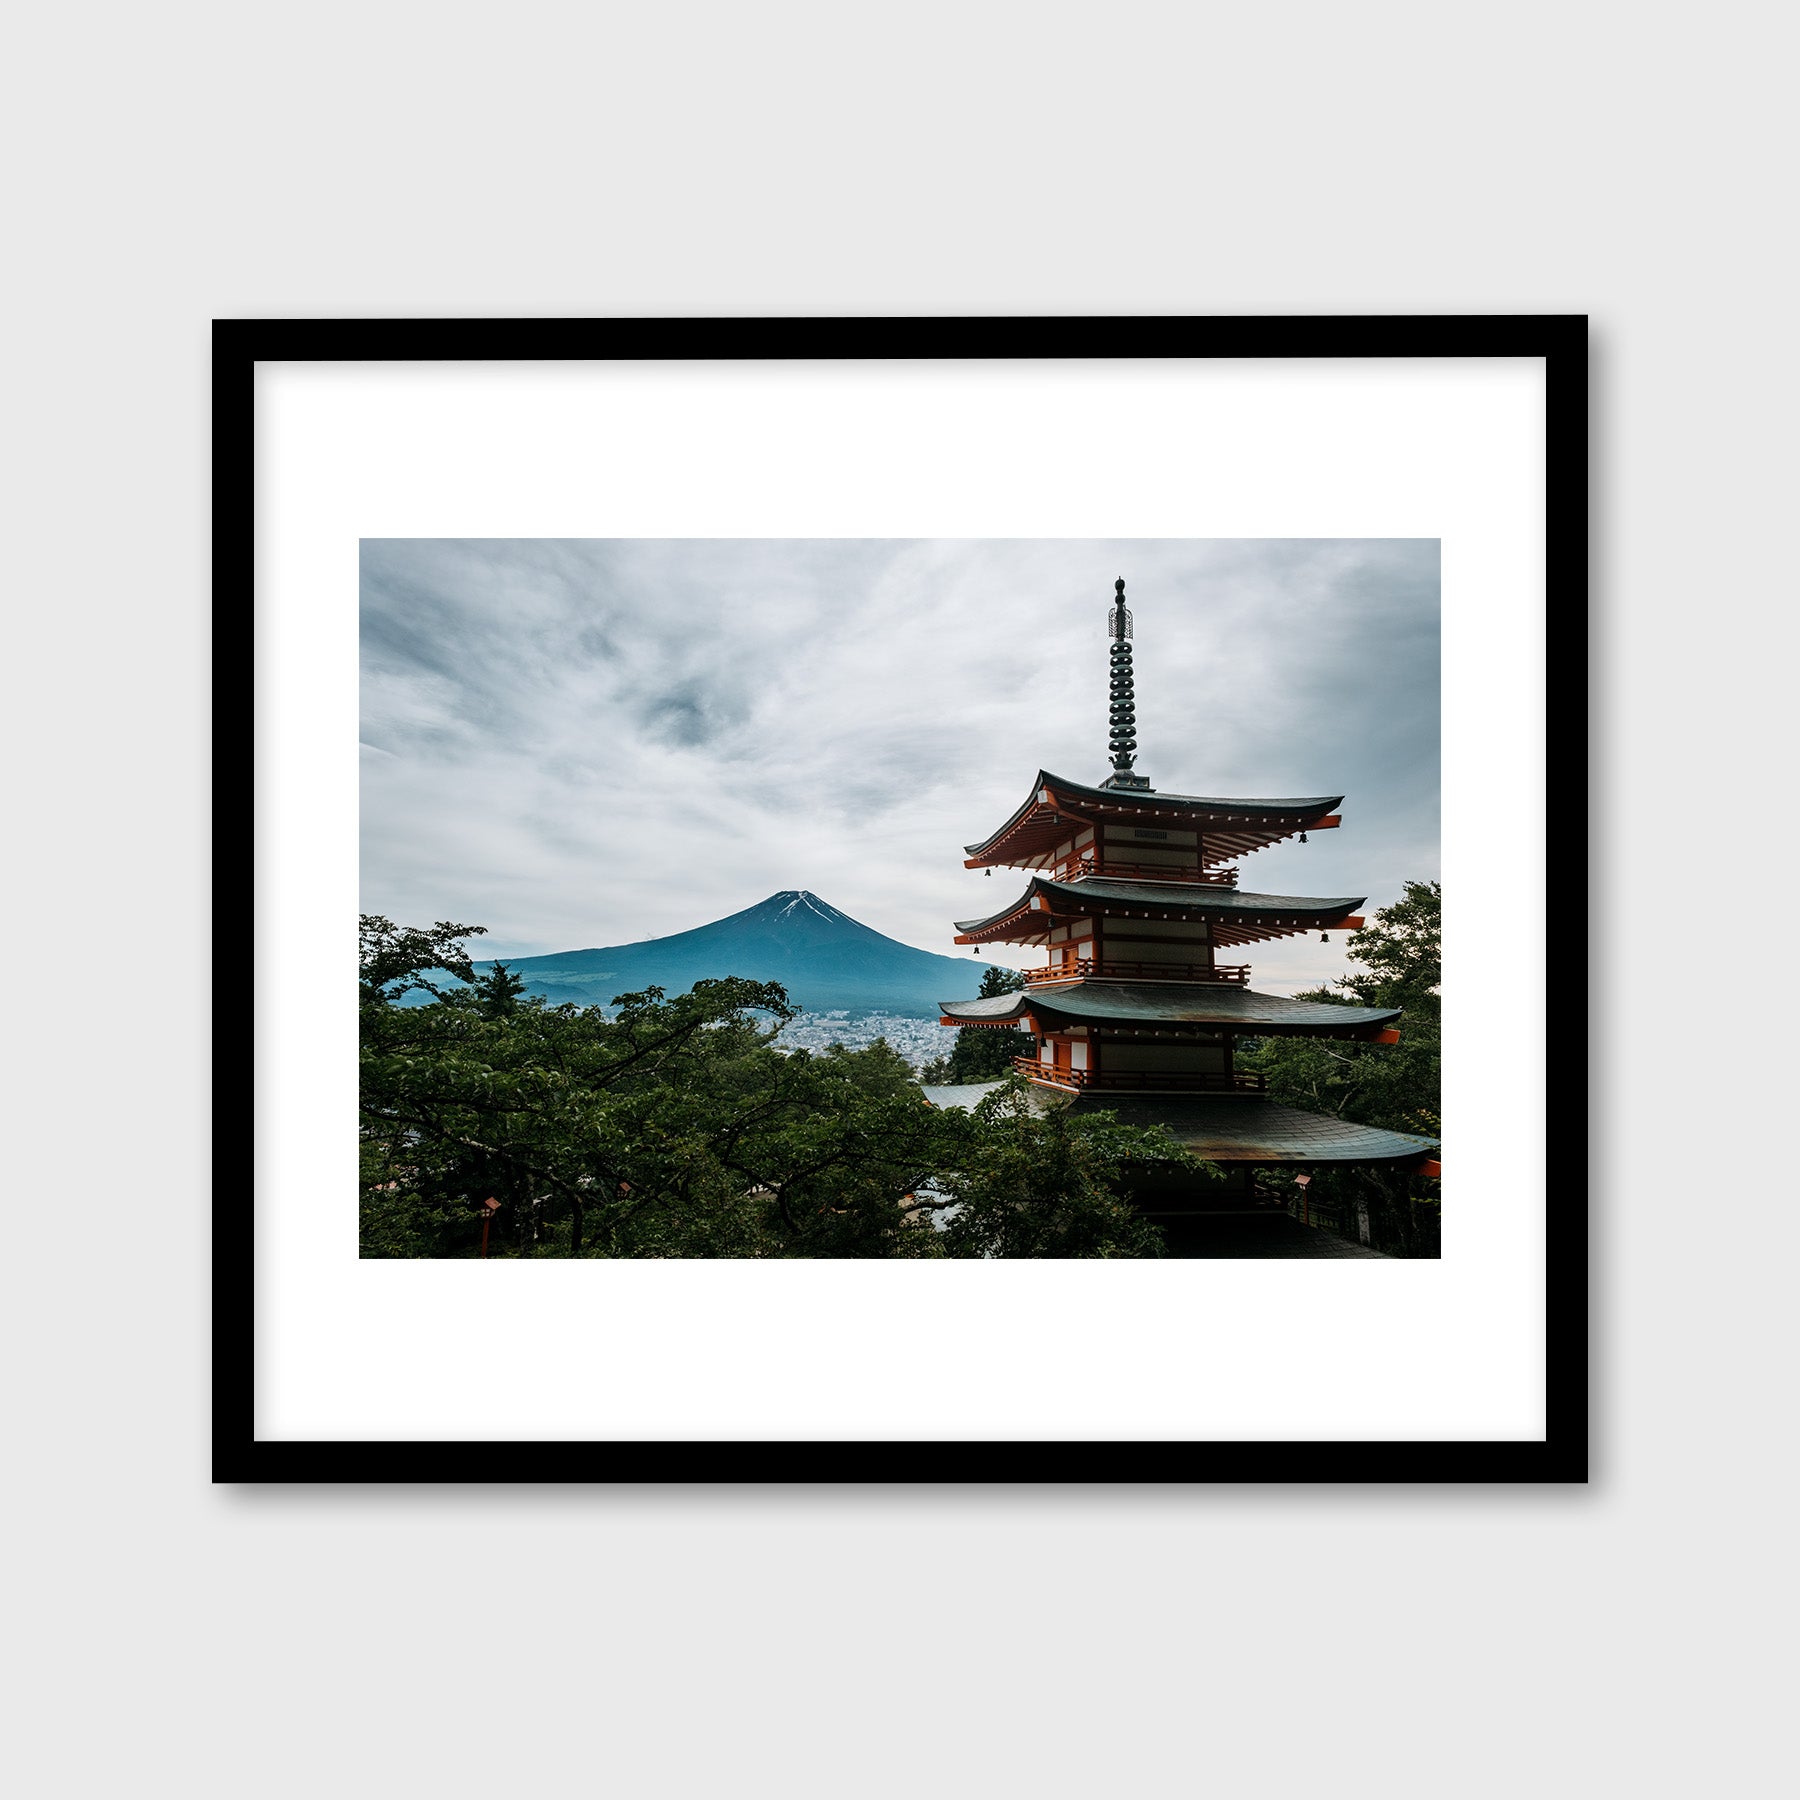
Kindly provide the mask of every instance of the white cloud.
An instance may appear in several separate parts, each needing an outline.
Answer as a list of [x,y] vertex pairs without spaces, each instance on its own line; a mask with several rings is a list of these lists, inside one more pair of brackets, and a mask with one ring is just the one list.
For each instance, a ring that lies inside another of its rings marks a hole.
[[[1369,894],[1371,908],[1394,899],[1404,878],[1437,875],[1438,553],[1433,541],[379,541],[364,543],[363,906],[409,922],[451,917],[487,924],[492,954],[519,954],[633,940],[699,925],[783,889],[809,889],[873,928],[925,948],[950,951],[951,919],[991,910],[1010,876],[963,871],[961,845],[984,835],[1020,802],[1038,766],[1091,782],[1106,774],[1106,610],[1118,575],[1136,616],[1140,767],[1158,788],[1221,794],[1347,793],[1344,829],[1249,858],[1244,885],[1272,891]],[[1342,971],[1342,945],[1312,941],[1262,947],[1257,985],[1287,992]]]

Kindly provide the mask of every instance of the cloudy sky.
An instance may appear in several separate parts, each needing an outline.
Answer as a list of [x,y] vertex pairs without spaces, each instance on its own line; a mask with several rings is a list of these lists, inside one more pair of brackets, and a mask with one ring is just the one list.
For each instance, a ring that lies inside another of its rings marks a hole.
[[[1438,871],[1439,559],[1436,540],[686,540],[365,540],[362,547],[362,908],[411,924],[448,918],[489,927],[488,954],[528,954],[624,942],[696,927],[787,888],[804,888],[899,941],[954,955],[951,920],[994,911],[1024,885],[1022,876],[964,871],[961,845],[986,836],[1024,799],[1037,768],[1095,784],[1107,775],[1107,613],[1117,576],[1135,615],[1139,769],[1158,790],[1253,796],[1346,794],[1343,828],[1247,857],[1240,882],[1260,892],[1369,895],[1369,911]],[[1285,993],[1343,972],[1342,942],[1258,946],[1254,985]]]

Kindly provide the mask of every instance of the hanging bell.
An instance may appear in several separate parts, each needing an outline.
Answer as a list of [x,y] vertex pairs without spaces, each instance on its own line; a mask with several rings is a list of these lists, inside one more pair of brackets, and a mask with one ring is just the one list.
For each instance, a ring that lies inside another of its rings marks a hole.
[[990,879],[993,874],[993,869],[990,867],[985,870],[985,875]]
[[1323,943],[1329,943],[1329,933],[1322,932],[1320,941]]
[[1298,836],[1298,842],[1305,845],[1308,841],[1306,832],[1303,829]]

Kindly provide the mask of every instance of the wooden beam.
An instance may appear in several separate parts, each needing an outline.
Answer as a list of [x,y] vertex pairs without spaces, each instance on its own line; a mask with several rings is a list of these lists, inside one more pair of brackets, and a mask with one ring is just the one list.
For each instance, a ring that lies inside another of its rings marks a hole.
[[1379,1031],[1370,1041],[1376,1044],[1385,1045],[1397,1044],[1401,1039],[1401,1035],[1398,1029],[1389,1026]]
[[1430,1159],[1415,1166],[1413,1172],[1418,1175],[1435,1179],[1441,1177],[1441,1165],[1438,1159]]

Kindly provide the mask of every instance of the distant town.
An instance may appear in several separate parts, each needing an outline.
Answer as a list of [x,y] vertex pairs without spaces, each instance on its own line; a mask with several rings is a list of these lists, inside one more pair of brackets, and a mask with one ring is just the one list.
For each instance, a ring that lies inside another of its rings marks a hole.
[[919,1074],[928,1062],[944,1055],[950,1035],[937,1021],[878,1012],[854,1015],[840,1009],[821,1013],[802,1013],[786,1024],[777,1041],[777,1047],[818,1052],[838,1043],[850,1050],[862,1050],[883,1039]]

